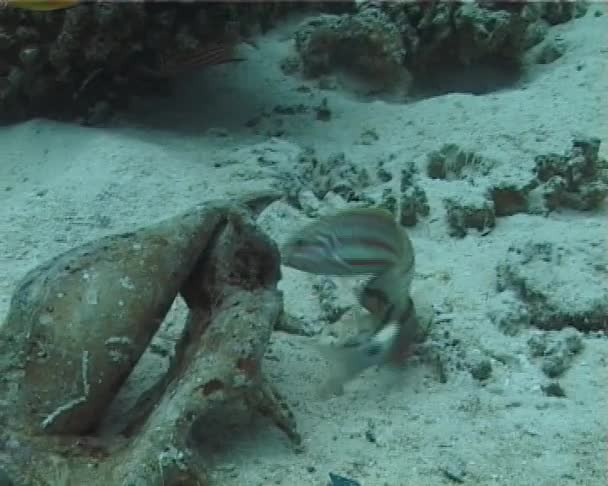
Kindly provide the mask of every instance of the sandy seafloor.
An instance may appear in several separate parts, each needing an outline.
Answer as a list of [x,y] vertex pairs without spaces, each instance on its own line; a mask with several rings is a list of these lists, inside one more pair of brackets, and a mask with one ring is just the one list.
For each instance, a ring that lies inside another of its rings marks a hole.
[[[567,53],[552,64],[532,66],[514,86],[482,95],[452,93],[405,104],[363,99],[343,89],[321,90],[315,82],[283,74],[279,64],[291,47],[288,24],[258,39],[258,49],[245,47],[247,62],[213,68],[178,83],[174,98],[148,102],[107,128],[87,128],[38,120],[0,129],[0,316],[6,313],[13,287],[28,269],[82,242],[168,217],[206,199],[225,198],[272,185],[272,167],[261,167],[257,161],[260,152],[288,166],[304,147],[313,147],[320,158],[339,152],[359,166],[372,166],[382,159],[395,174],[408,161],[423,167],[428,152],[450,142],[493,158],[515,173],[530,173],[535,155],[550,152],[563,153],[577,134],[602,137],[601,155],[608,157],[607,95],[608,91],[608,15],[594,16],[598,3],[582,18],[551,29],[567,43]],[[310,344],[312,338],[276,331],[265,364],[266,373],[292,405],[304,440],[305,452],[295,453],[284,435],[263,418],[228,416],[202,446],[217,485],[326,485],[331,472],[355,479],[367,486],[464,484],[493,485],[607,485],[606,463],[608,339],[598,335],[583,336],[584,348],[559,381],[567,395],[564,399],[546,396],[540,387],[549,380],[530,356],[527,341],[537,331],[531,326],[509,337],[489,320],[488,308],[495,303],[496,266],[511,245],[534,238],[574,246],[584,259],[584,241],[599,241],[608,234],[606,207],[594,212],[557,211],[548,216],[523,214],[499,218],[495,229],[483,237],[474,231],[461,240],[449,236],[440,198],[459,186],[427,178],[423,169],[420,183],[429,197],[431,215],[409,231],[418,255],[414,292],[431,300],[438,313],[450,314],[440,324],[457,341],[462,354],[492,356],[492,377],[480,383],[465,369],[451,369],[446,383],[439,382],[429,364],[415,360],[396,379],[386,371],[370,370],[348,385],[343,395],[323,401],[317,393],[328,372],[326,363]],[[322,318],[314,285],[318,278],[285,268],[282,282],[287,312],[314,325]],[[262,214],[260,223],[278,242],[308,219],[286,203],[277,202]],[[154,366],[143,363],[124,400],[152,383]],[[156,341],[158,346],[170,346],[171,329],[184,315],[177,304]],[[332,114],[330,121],[317,120],[315,109],[325,97]],[[572,271],[572,280],[582,292],[589,283],[584,274]],[[293,114],[282,114],[275,106],[305,108]],[[363,132],[375,130],[378,139],[362,143]],[[146,358],[149,364],[164,360],[153,352]],[[339,298],[350,299],[349,290],[338,288]],[[258,117],[256,126],[246,123]]]

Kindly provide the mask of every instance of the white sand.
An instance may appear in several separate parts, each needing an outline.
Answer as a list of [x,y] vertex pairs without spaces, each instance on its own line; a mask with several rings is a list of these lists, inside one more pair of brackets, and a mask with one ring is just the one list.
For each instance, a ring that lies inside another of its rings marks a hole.
[[[608,70],[608,16],[594,17],[595,5],[585,17],[552,30],[561,33],[568,46],[567,53],[553,64],[532,67],[519,87],[482,96],[452,94],[403,105],[361,101],[349,93],[318,90],[314,84],[283,75],[278,64],[291,48],[287,27],[261,38],[258,51],[246,47],[247,62],[214,68],[183,82],[173,99],[146,103],[139,114],[115,127],[99,130],[36,120],[0,130],[0,315],[5,315],[13,287],[28,269],[84,241],[161,219],[206,199],[236,195],[247,189],[269,187],[271,169],[257,167],[252,146],[272,146],[283,165],[302,147],[311,146],[321,155],[343,151],[348,159],[370,167],[394,154],[387,168],[395,170],[412,160],[421,166],[427,153],[450,141],[498,160],[516,174],[530,172],[535,154],[568,150],[575,134],[603,137],[602,154],[608,157]],[[350,384],[344,395],[324,402],[315,395],[328,372],[323,361],[309,345],[309,338],[275,332],[265,370],[293,406],[307,451],[295,455],[283,434],[265,420],[227,417],[224,434],[203,447],[221,485],[326,485],[330,471],[370,485],[452,485],[445,469],[474,485],[606,485],[607,376],[608,344],[605,338],[585,338],[585,348],[560,381],[568,398],[547,398],[539,387],[548,380],[526,350],[531,330],[508,338],[493,325],[486,313],[495,292],[495,267],[509,245],[535,236],[558,242],[566,232],[581,232],[581,238],[595,238],[607,211],[588,213],[562,212],[545,217],[525,215],[500,218],[496,229],[485,238],[472,234],[461,240],[449,238],[440,201],[450,183],[421,178],[431,204],[432,216],[411,230],[418,257],[417,292],[431,298],[435,308],[451,313],[451,322],[444,325],[466,355],[507,356],[506,365],[494,359],[492,377],[483,386],[465,370],[449,371],[447,384],[438,383],[428,364],[413,362],[398,380],[386,385],[387,372],[370,370]],[[281,286],[285,290],[287,311],[314,321],[320,312],[310,276],[286,269]],[[261,218],[263,226],[279,241],[305,217],[281,203],[270,208]],[[317,121],[314,110],[326,96],[333,115],[329,122]],[[309,107],[305,114],[273,115],[274,105]],[[380,139],[369,145],[359,144],[361,134],[373,128]],[[285,141],[268,142],[267,130],[283,129]],[[245,122],[264,113],[255,133]],[[311,92],[296,90],[305,83]]]

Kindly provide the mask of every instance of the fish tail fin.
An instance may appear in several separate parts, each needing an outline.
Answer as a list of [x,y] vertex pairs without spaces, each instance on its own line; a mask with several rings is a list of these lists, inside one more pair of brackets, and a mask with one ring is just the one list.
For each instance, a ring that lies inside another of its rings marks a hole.
[[368,341],[362,344],[341,346],[318,344],[317,348],[329,363],[332,371],[331,375],[322,387],[321,394],[326,397],[341,394],[346,383],[350,381],[371,366],[384,364],[389,359],[400,332],[400,325],[396,322],[390,322],[372,335]]

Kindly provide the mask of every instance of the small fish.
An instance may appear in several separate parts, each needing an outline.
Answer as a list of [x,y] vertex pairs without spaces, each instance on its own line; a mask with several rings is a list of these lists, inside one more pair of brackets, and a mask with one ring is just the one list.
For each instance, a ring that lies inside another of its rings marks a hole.
[[190,52],[177,54],[174,52],[168,52],[164,53],[159,56],[158,64],[155,69],[146,68],[147,73],[156,77],[167,78],[175,77],[184,73],[201,68],[229,63],[245,61],[245,59],[236,55],[237,47],[244,42],[256,48],[258,48],[253,40],[245,38],[241,35],[241,26],[239,22],[231,21],[224,26],[224,32],[214,41],[207,42]]
[[235,53],[236,44],[219,42],[207,44],[189,54],[177,56],[164,54],[160,56],[158,72],[162,77],[171,77],[193,70],[204,67],[234,62],[240,62],[245,60],[236,56]]
[[413,264],[413,252],[411,242],[403,230],[388,211],[374,208],[357,208],[343,211],[323,218],[306,226],[287,241],[282,250],[283,263],[287,266],[313,274],[341,276],[368,275],[378,275],[392,267]]
[[78,5],[82,0],[0,0],[0,6],[5,7],[11,7],[33,11],[51,11],[65,9]]

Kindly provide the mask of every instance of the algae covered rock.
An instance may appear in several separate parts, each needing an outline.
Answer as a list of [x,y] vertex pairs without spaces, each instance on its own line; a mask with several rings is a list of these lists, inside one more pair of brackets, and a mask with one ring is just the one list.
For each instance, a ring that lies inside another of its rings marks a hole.
[[532,239],[526,243],[512,245],[504,259],[497,267],[497,287],[500,293],[507,290],[513,291],[526,306],[530,324],[543,329],[559,329],[570,327],[584,331],[607,329],[608,323],[608,282],[607,276],[608,261],[602,241],[604,237],[601,228],[593,226],[578,234],[569,228],[560,234],[563,241]]
[[[402,33],[408,54],[407,65],[415,72],[441,62],[455,63],[464,66],[482,62],[512,61],[518,63],[526,49],[542,40],[547,31],[546,23],[554,24],[566,22],[585,13],[586,9],[585,2],[489,2],[387,2],[384,7]],[[537,32],[534,36],[530,32]]]
[[338,68],[367,81],[377,88],[388,88],[400,83],[406,91],[409,78],[409,74],[403,63],[405,52],[400,32],[381,9],[368,4],[355,13],[348,13],[340,15],[332,15],[322,14],[305,22],[295,35],[296,49],[300,57],[304,74],[311,77],[330,74]]
[[475,192],[464,193],[459,197],[452,197],[444,199],[447,215],[447,221],[450,235],[457,237],[465,237],[468,229],[475,229],[481,232],[485,232],[494,228],[496,223],[493,202],[484,196]]

